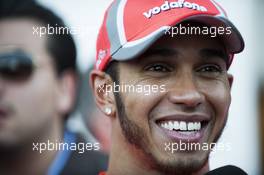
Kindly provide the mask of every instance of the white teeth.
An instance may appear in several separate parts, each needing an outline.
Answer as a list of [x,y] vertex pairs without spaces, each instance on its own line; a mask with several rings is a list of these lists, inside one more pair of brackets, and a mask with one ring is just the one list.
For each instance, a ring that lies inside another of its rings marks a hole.
[[165,128],[168,129],[169,129],[168,124],[169,123],[165,123]]
[[201,128],[201,122],[195,122],[194,126],[195,124],[195,129],[198,130],[202,129]]
[[179,130],[180,129],[180,125],[179,122],[175,121],[174,122],[174,128],[175,130]]
[[194,123],[190,122],[188,124],[188,130],[194,130]]
[[174,129],[174,125],[172,121],[169,121],[169,130],[173,130]]
[[183,131],[187,130],[187,126],[186,122],[181,121],[180,124],[180,130],[182,131],[185,130]]
[[163,127],[164,128],[172,131],[172,130],[189,131],[196,131],[201,130],[201,122],[193,122],[177,121],[166,121],[161,123],[161,127]]

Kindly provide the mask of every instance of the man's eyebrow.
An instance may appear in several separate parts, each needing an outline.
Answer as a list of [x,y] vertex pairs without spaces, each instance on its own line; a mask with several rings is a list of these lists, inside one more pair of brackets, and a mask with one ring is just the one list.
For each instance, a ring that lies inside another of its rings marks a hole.
[[201,49],[199,52],[200,55],[204,58],[217,57],[221,58],[226,62],[228,62],[228,57],[227,53],[222,50],[218,49],[215,49],[208,48],[204,49]]
[[179,54],[177,50],[170,48],[151,48],[147,50],[142,56],[144,57],[159,56],[166,57],[173,56],[175,56],[173,57],[178,56],[178,54]]

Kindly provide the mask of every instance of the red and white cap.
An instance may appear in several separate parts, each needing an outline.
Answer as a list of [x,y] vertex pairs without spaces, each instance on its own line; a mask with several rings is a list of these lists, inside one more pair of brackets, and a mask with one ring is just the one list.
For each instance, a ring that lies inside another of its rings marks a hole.
[[227,18],[226,12],[224,10],[220,5],[213,0],[166,0],[168,1],[160,0],[114,0],[105,13],[104,19],[98,35],[97,42],[96,64],[95,68],[99,70],[104,70],[109,62],[112,60],[123,61],[135,58],[141,54],[163,35],[172,27],[186,20],[193,20],[201,22],[206,25],[211,26],[218,26],[229,27],[231,30],[231,34],[223,36],[223,40],[229,55],[230,55],[229,66],[230,66],[234,54],[241,52],[244,48],[244,42],[242,36],[236,28]]

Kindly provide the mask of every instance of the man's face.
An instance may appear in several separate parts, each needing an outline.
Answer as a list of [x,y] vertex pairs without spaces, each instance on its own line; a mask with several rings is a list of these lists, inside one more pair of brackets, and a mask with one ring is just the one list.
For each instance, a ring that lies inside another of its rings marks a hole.
[[27,143],[32,144],[32,139],[40,139],[44,134],[48,135],[56,123],[57,126],[59,119],[55,116],[59,114],[58,107],[58,81],[56,78],[56,73],[51,58],[48,54],[46,48],[46,37],[41,38],[33,35],[32,27],[39,25],[39,24],[31,20],[23,19],[12,19],[8,20],[0,20],[0,53],[1,55],[14,52],[18,50],[30,56],[32,59],[34,65],[34,69],[31,76],[24,80],[18,80],[6,77],[0,74],[0,147],[4,147],[7,148],[25,145]]
[[[230,94],[230,88],[232,81],[232,76],[227,74],[226,59],[226,54],[225,49],[222,43],[214,38],[203,36],[179,36],[174,38],[164,37],[157,42],[151,47],[141,56],[134,60],[126,62],[119,62],[119,68],[120,84],[127,85],[133,85],[137,87],[146,85],[164,87],[166,91],[154,91],[147,95],[141,92],[121,92],[116,95],[117,107],[121,129],[128,143],[144,153],[144,159],[150,159],[149,164],[160,171],[168,173],[179,173],[186,174],[199,170],[207,161],[210,150],[187,150],[183,151],[179,150],[165,150],[167,144],[192,143],[201,144],[205,143],[209,144],[217,141],[225,125],[226,120],[231,99]],[[136,154],[140,157],[143,154]]]

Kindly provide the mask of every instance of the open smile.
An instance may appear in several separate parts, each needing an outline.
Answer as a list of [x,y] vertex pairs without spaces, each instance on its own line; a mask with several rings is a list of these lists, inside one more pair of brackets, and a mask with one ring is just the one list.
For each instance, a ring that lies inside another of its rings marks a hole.
[[207,127],[210,120],[210,118],[204,115],[174,115],[172,116],[163,117],[161,118],[156,120],[155,122],[166,137],[175,142],[192,142],[197,143],[201,142],[204,136],[205,130],[209,127]]

